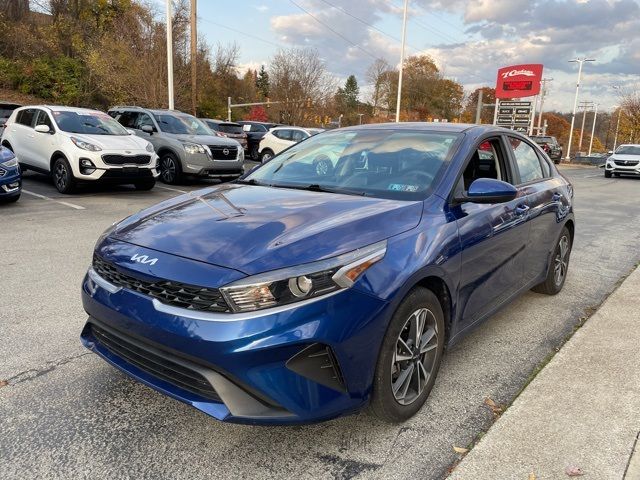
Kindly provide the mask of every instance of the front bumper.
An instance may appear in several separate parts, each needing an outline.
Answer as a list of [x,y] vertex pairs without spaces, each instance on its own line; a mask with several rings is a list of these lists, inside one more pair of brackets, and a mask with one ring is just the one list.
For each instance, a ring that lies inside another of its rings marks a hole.
[[[125,155],[120,150],[104,150],[97,152],[92,152],[77,149],[73,151],[73,156],[68,156],[74,176],[79,182],[100,182],[116,184],[128,183],[153,179],[159,175],[157,168],[157,154],[144,150],[134,151]],[[123,163],[115,164],[105,163],[104,157],[121,157]],[[148,163],[135,163],[135,157],[149,157]],[[93,165],[92,169],[83,168],[81,162],[88,159]],[[131,158],[131,162],[127,162],[127,158]]]
[[8,198],[20,195],[22,184],[21,176],[18,169],[13,167],[12,168],[0,167],[0,198]]
[[629,175],[640,176],[640,163],[635,165],[621,165],[612,161],[608,161],[605,166],[606,171],[613,173]]
[[[82,333],[83,343],[110,363],[148,386],[190,405],[220,420],[241,423],[302,423],[319,421],[354,412],[368,401],[379,348],[385,331],[389,307],[385,302],[353,288],[290,308],[265,310],[261,312],[241,314],[208,314],[167,306],[145,295],[126,289],[112,289],[108,283],[91,273],[86,276],[82,288],[83,305],[90,317]],[[202,392],[146,367],[130,354],[132,344],[192,370],[201,381],[198,385],[207,391]],[[309,349],[326,349],[329,363],[333,364],[339,384],[323,382],[317,371],[324,367],[310,360],[299,368],[292,366],[294,357],[304,356],[304,350]],[[122,340],[124,346],[109,346],[109,340],[96,331],[96,327]],[[211,387],[217,398],[207,393]]]

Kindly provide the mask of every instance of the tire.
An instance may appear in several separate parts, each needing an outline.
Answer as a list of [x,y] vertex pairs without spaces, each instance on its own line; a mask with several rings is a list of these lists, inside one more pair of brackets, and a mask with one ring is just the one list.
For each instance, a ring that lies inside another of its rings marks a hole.
[[605,178],[611,178],[612,176],[612,172],[605,170],[604,174]]
[[76,188],[76,181],[68,161],[64,157],[59,157],[54,161],[51,175],[56,189],[63,194],[70,194],[74,192]]
[[274,155],[273,151],[269,149],[266,149],[262,151],[260,155],[260,159],[262,163],[266,163],[271,160],[274,156]]
[[[417,413],[425,402],[434,384],[443,354],[445,337],[444,314],[439,301],[432,291],[421,287],[416,287],[407,294],[398,307],[391,320],[382,343],[375,374],[370,408],[376,417],[391,424],[405,421]],[[414,335],[420,328],[421,324],[423,334],[419,337],[424,342],[422,354],[415,347]],[[398,359],[401,354],[408,358],[403,360]],[[430,330],[431,336],[427,336]]]
[[564,285],[567,276],[572,244],[571,235],[566,225],[562,231],[554,249],[549,266],[546,279],[541,283],[531,289],[535,292],[550,295],[555,295],[561,291]]
[[150,179],[152,180],[147,180],[135,182],[134,186],[136,190],[144,191],[148,191],[152,189],[155,185],[156,182],[155,179]]
[[257,144],[251,147],[251,148],[249,156],[251,160],[255,161],[259,161],[260,160],[260,156]]
[[182,171],[180,162],[173,153],[165,153],[160,159],[159,164],[160,178],[163,183],[174,185],[179,183],[182,179]]

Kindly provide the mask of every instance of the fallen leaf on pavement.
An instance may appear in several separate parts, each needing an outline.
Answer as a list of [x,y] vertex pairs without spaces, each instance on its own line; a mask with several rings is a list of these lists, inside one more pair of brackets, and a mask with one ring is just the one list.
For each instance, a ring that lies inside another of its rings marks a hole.
[[499,416],[503,411],[503,407],[502,407],[495,403],[496,402],[489,397],[486,397],[484,401],[485,405],[487,405],[491,410],[494,415],[495,416]]
[[528,480],[536,480],[536,476],[532,471],[529,475]]
[[3,387],[8,385],[8,381],[4,380],[0,380],[0,387]]
[[575,466],[568,466],[565,470],[566,475],[570,476],[571,477],[580,476],[584,475],[584,471],[579,467]]
[[460,454],[464,454],[468,452],[470,450],[465,448],[454,446],[453,449],[456,453]]

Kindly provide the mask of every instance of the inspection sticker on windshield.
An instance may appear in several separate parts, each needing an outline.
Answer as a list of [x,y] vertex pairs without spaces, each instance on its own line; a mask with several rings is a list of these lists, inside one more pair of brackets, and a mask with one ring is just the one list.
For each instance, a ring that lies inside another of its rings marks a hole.
[[412,192],[417,192],[419,188],[417,185],[395,184],[390,184],[388,188],[388,189],[393,191]]

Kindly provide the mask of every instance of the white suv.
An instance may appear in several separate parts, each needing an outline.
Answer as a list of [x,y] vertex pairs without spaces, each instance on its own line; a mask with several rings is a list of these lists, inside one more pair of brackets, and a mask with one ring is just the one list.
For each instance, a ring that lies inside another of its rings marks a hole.
[[617,176],[624,175],[629,175],[640,176],[640,144],[625,144],[619,146],[615,152],[609,152],[610,154],[606,162],[604,173],[605,177],[609,178],[613,175]]
[[15,153],[23,170],[30,170],[51,175],[57,189],[62,193],[71,193],[78,183],[99,181],[116,184],[133,184],[137,189],[146,190],[153,188],[157,175],[157,156],[151,143],[131,133],[106,113],[88,109],[53,106],[30,106],[16,109],[6,122],[1,143]]
[[279,153],[287,148],[325,130],[314,128],[288,127],[275,127],[268,131],[260,141],[259,152],[262,163],[266,162]]

